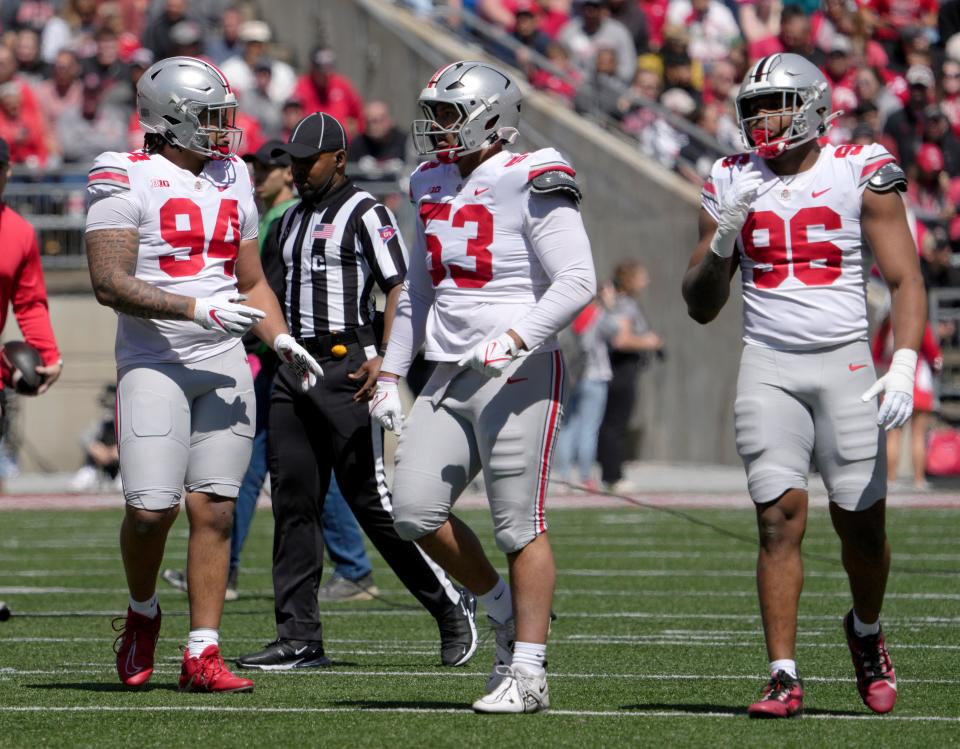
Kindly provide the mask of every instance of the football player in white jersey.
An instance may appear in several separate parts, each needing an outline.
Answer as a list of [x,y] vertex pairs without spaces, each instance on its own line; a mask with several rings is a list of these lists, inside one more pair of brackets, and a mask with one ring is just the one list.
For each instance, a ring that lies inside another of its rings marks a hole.
[[241,133],[233,126],[238,102],[223,74],[208,63],[186,56],[159,60],[142,75],[137,86],[140,124],[148,134],[142,152],[100,154],[89,174],[86,244],[92,284],[99,302],[117,311],[118,441],[126,507],[121,533],[121,547],[130,595],[129,609],[116,644],[118,673],[125,686],[140,687],[151,677],[161,618],[155,586],[167,534],[176,517],[184,489],[190,526],[188,549],[190,631],[179,680],[181,690],[200,692],[250,691],[254,683],[229,673],[220,654],[218,629],[224,600],[234,502],[250,457],[256,417],[252,381],[240,338],[250,328],[273,348],[307,387],[323,370],[289,335],[276,299],[262,274],[257,243],[258,217],[246,166],[233,155]]
[[[504,148],[517,137],[521,93],[511,77],[487,63],[457,62],[439,69],[418,98],[426,118],[412,123],[417,152],[436,158],[421,165],[411,177],[411,197],[420,218],[410,263],[371,408],[384,427],[400,433],[402,416],[397,384],[422,344],[427,359],[438,363],[434,373],[416,401],[399,441],[393,491],[394,522],[401,537],[414,541],[484,603],[496,635],[496,659],[485,696],[473,703],[475,711],[489,713],[533,713],[550,706],[544,664],[556,572],[543,509],[551,457],[561,414],[563,364],[555,335],[595,296],[596,282],[589,242],[579,212],[580,193],[573,170],[554,148],[516,154]],[[510,587],[493,568],[472,530],[449,512],[454,502],[481,469],[492,511],[497,546],[508,556]]]
[[[740,127],[749,153],[717,160],[703,190],[699,241],[684,279],[683,292],[690,316],[703,325],[714,318],[727,300],[732,276],[740,268],[744,299],[744,344],[735,407],[736,440],[756,508],[760,543],[757,570],[759,598],[771,673],[761,699],[747,710],[752,717],[790,717],[803,711],[803,691],[795,660],[798,603],[803,579],[801,549],[808,507],[807,470],[815,460],[829,492],[831,520],[840,540],[854,605],[843,621],[861,699],[875,713],[889,713],[897,699],[896,678],[880,626],[880,614],[891,558],[885,531],[885,469],[884,430],[903,425],[912,411],[913,381],[926,313],[925,292],[900,193],[906,188],[905,176],[891,155],[879,145],[817,145],[832,119],[828,84],[817,67],[796,54],[775,54],[762,59],[749,70],[736,98]],[[896,352],[888,374],[876,379],[868,346],[861,238],[865,237],[892,294]],[[876,396],[884,396],[878,412]]]

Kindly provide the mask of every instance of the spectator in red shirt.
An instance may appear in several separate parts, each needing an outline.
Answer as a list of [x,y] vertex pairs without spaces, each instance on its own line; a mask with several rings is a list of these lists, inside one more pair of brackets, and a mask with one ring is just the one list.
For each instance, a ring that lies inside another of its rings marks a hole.
[[640,9],[646,17],[648,30],[649,48],[654,51],[659,50],[664,41],[663,30],[666,21],[667,9],[669,4],[669,0],[639,0]]
[[350,137],[362,133],[365,128],[362,100],[349,80],[333,70],[336,60],[333,50],[320,47],[313,50],[310,59],[310,70],[298,79],[293,96],[299,100],[305,113],[325,112],[343,123]]
[[[38,394],[42,394],[52,386],[59,377],[62,369],[62,361],[51,325],[39,251],[34,231],[31,225],[1,200],[10,172],[10,155],[7,143],[0,137],[0,246],[4,247],[0,255],[0,331],[4,327],[10,304],[26,342],[38,350],[44,363],[35,370],[44,378]],[[0,379],[0,418],[3,410],[3,383]],[[2,435],[2,417],[0,419],[0,435]]]
[[943,62],[940,84],[940,107],[949,120],[955,134],[960,135],[960,63],[952,59],[948,59]]
[[939,4],[938,0],[860,0],[859,4],[862,14],[873,16],[876,20],[876,38],[885,42],[897,40],[905,28],[912,26],[918,26],[930,29],[936,29]]
[[26,108],[22,95],[22,90],[14,80],[0,85],[0,137],[9,143],[9,159],[12,163],[23,164],[33,169],[41,169],[46,165],[49,154],[46,129],[39,113],[36,109],[30,110]]

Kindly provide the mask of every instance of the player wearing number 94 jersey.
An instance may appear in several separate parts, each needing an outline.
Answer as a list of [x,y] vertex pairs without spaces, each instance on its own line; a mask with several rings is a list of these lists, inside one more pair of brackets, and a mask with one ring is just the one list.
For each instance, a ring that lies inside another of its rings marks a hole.
[[148,134],[144,150],[129,154],[103,153],[89,173],[86,245],[92,284],[98,300],[117,311],[118,437],[126,510],[121,530],[121,548],[131,600],[117,643],[117,670],[124,685],[140,687],[151,677],[160,622],[155,583],[167,536],[185,488],[189,513],[188,578],[190,593],[190,633],[180,676],[180,689],[204,692],[249,691],[253,682],[231,675],[220,656],[218,631],[226,584],[233,505],[250,458],[256,416],[251,375],[239,338],[250,328],[274,349],[305,383],[322,374],[319,366],[289,335],[276,298],[262,275],[257,242],[258,219],[247,169],[233,155],[241,133],[233,126],[237,101],[227,81],[215,67],[194,58],[176,57],[158,61],[137,82],[140,123]]
[[[831,518],[841,540],[843,560],[853,594],[853,607],[843,621],[862,701],[876,713],[890,712],[896,699],[896,678],[878,621],[891,557],[884,526],[885,486],[884,429],[902,425],[912,410],[913,378],[926,315],[924,288],[900,193],[906,188],[904,174],[881,146],[818,146],[832,118],[828,84],[816,66],[796,54],[777,54],[761,59],[747,74],[736,99],[741,131],[748,153],[717,161],[703,189],[699,241],[684,279],[683,292],[691,317],[703,324],[713,319],[726,301],[733,272],[740,268],[744,299],[744,344],[735,407],[736,444],[746,469],[750,494],[756,505],[759,533],[758,587],[771,675],[760,700],[748,709],[751,717],[789,717],[803,710],[803,692],[795,661],[797,609],[802,580],[800,549],[807,511],[807,469],[814,459],[829,491]],[[868,348],[861,237],[867,241],[892,293],[896,353],[890,370],[877,381]],[[878,412],[875,398],[884,395]]]
[[[550,706],[544,664],[555,572],[543,509],[551,455],[559,424],[564,368],[555,337],[594,296],[596,284],[589,244],[579,212],[580,193],[573,170],[554,149],[514,154],[504,148],[516,138],[521,98],[516,82],[499,69],[485,63],[457,62],[440,69],[422,90],[419,102],[426,118],[413,122],[413,139],[419,152],[437,159],[421,166],[411,179],[411,197],[419,213],[418,232],[372,406],[372,415],[399,433],[401,415],[396,380],[407,373],[412,357],[423,343],[426,358],[439,364],[415,404],[399,441],[393,491],[394,522],[400,536],[414,541],[483,602],[496,632],[497,658],[485,695],[473,704],[477,712],[537,712]],[[494,521],[497,546],[507,555],[516,603],[470,529],[450,513],[453,502],[482,469]]]

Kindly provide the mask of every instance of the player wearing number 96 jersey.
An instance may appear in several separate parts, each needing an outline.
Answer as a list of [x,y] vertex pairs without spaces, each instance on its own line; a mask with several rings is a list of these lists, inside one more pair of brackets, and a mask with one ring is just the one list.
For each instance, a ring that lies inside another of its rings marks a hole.
[[[739,266],[744,296],[744,346],[734,408],[737,447],[746,469],[750,494],[756,505],[759,533],[758,587],[771,675],[761,698],[747,710],[751,717],[790,717],[803,711],[803,692],[795,661],[797,609],[802,580],[800,549],[807,511],[807,470],[815,460],[829,492],[831,517],[840,538],[854,605],[843,621],[863,702],[876,713],[890,712],[896,699],[896,678],[878,621],[891,557],[884,526],[885,484],[884,429],[899,426],[910,416],[915,367],[926,314],[925,292],[900,193],[906,188],[905,176],[891,155],[879,145],[818,146],[832,118],[829,87],[821,72],[805,58],[789,53],[762,58],[747,72],[737,98],[739,121],[747,153],[718,160],[703,188],[699,241],[684,279],[683,292],[691,317],[704,324],[715,318],[728,297],[731,278]],[[896,355],[888,373],[876,381],[868,345],[861,236],[865,238],[892,293]],[[882,392],[883,400],[878,413],[875,397]]]
[[233,504],[249,461],[256,418],[252,379],[239,338],[250,328],[307,382],[322,373],[317,364],[289,335],[276,299],[262,273],[257,242],[258,217],[247,170],[234,154],[241,132],[233,126],[238,101],[222,73],[210,64],[187,56],[163,59],[147,69],[137,84],[140,124],[148,134],[142,152],[101,154],[89,174],[86,244],[92,284],[98,300],[118,312],[116,355],[118,374],[118,441],[126,509],[121,531],[121,547],[130,595],[129,609],[117,645],[117,670],[124,685],[140,687],[150,678],[161,616],[154,589],[166,537],[186,488],[190,519],[188,580],[191,596],[191,628],[180,677],[181,690],[208,692],[251,690],[253,682],[235,677],[224,667],[217,642],[226,582]]
[[[477,712],[536,712],[550,705],[543,666],[555,574],[543,510],[550,460],[559,423],[564,369],[555,336],[595,295],[596,282],[589,244],[579,212],[580,193],[573,168],[553,148],[518,154],[504,148],[516,138],[521,95],[514,79],[487,63],[457,62],[439,69],[419,95],[424,118],[412,124],[417,151],[436,159],[422,165],[411,178],[411,196],[419,216],[417,235],[371,411],[386,427],[399,432],[401,416],[396,384],[423,343],[426,358],[439,364],[415,404],[399,441],[393,492],[394,523],[401,537],[416,541],[431,557],[481,599],[497,632],[497,660],[484,697],[473,703]],[[481,469],[494,518],[496,543],[508,558],[516,604],[470,529],[450,513],[452,504]]]

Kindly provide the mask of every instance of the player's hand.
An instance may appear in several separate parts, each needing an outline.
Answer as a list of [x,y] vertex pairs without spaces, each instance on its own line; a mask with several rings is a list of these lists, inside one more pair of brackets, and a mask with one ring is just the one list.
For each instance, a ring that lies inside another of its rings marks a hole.
[[402,430],[403,415],[397,380],[390,377],[380,377],[376,379],[374,395],[370,403],[370,416],[378,421],[385,430],[392,431],[399,437]]
[[910,349],[899,349],[894,354],[891,365],[887,373],[876,381],[862,396],[863,401],[869,401],[882,393],[884,397],[878,413],[877,422],[887,430],[902,427],[912,415],[914,384],[917,362],[917,352]]
[[756,199],[758,190],[763,182],[762,175],[751,169],[743,171],[735,184],[730,188],[721,205],[718,225],[710,245],[710,250],[723,259],[730,258],[733,254],[737,239],[745,223],[751,207]]
[[353,401],[360,402],[364,402],[368,401],[373,397],[378,377],[382,364],[383,359],[380,355],[366,361],[354,372],[347,375],[350,380],[363,380],[362,386],[353,397]]
[[37,395],[43,394],[59,379],[63,366],[63,361],[61,360],[51,365],[35,367],[35,371],[42,376],[42,382],[37,391]]
[[241,337],[251,328],[265,318],[266,313],[258,309],[240,304],[248,298],[244,294],[235,293],[231,294],[201,298],[195,299],[194,321],[205,329],[223,331],[234,337]]
[[468,366],[489,377],[500,377],[505,369],[514,359],[518,352],[518,347],[512,336],[507,332],[496,338],[480,343],[474,349],[459,360],[458,365],[463,366]]
[[300,381],[302,390],[306,392],[316,384],[319,378],[323,378],[324,373],[319,363],[288,333],[282,333],[277,336],[274,342],[274,349],[280,359],[293,373]]

